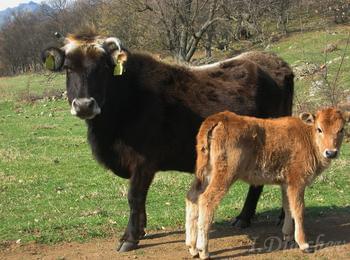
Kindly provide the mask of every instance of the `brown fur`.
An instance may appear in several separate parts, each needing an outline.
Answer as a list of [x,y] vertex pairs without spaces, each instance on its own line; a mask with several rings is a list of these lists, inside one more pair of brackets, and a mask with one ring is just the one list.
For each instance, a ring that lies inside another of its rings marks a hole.
[[286,239],[293,239],[292,217],[295,221],[295,239],[301,249],[306,250],[310,247],[306,241],[303,228],[304,190],[330,163],[330,159],[325,157],[325,150],[339,151],[343,137],[345,120],[349,120],[348,113],[343,113],[333,107],[319,111],[315,116],[308,115],[308,125],[299,118],[287,117],[276,119],[261,119],[237,115],[230,112],[224,112],[211,116],[204,121],[197,136],[197,164],[196,179],[187,197],[186,243],[190,248],[190,252],[193,256],[199,252],[201,258],[208,258],[208,231],[216,207],[229,188],[232,183],[239,179],[253,185],[276,184],[282,187],[283,206],[286,213],[283,231]]

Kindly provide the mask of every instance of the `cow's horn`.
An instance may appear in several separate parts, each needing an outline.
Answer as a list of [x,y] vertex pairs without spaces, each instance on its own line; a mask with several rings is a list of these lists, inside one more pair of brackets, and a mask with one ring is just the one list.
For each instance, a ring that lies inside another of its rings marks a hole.
[[54,35],[57,39],[63,41],[64,39],[63,35],[58,32],[55,32]]
[[121,49],[122,51],[121,44],[120,40],[114,37],[110,37],[105,40],[104,45],[107,46],[108,50],[111,52],[115,51],[119,51],[120,53]]

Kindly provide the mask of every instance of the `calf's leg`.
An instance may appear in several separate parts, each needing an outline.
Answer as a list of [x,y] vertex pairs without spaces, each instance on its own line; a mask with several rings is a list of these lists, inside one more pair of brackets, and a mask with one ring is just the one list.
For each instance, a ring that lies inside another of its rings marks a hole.
[[202,189],[201,188],[201,181],[196,178],[193,183],[191,187],[191,188],[187,194],[186,201],[186,245],[187,247],[188,245],[190,254],[194,257],[198,255],[198,251],[196,247],[197,236],[197,232],[198,210],[198,197]]
[[241,212],[237,217],[233,219],[232,225],[233,225],[240,228],[245,228],[251,225],[251,219],[252,219],[255,213],[258,201],[263,190],[263,186],[255,186],[251,185],[248,192],[243,208]]
[[227,192],[232,182],[232,178],[229,178],[229,172],[225,177],[213,174],[212,179],[203,193],[199,195],[198,202],[198,226],[197,241],[196,245],[199,255],[201,259],[209,259],[208,244],[208,240],[210,227],[213,220],[214,214],[215,209],[219,204],[221,200]]
[[140,237],[144,234],[144,228],[146,224],[146,211],[145,206],[147,193],[154,176],[155,172],[151,171],[140,170],[133,174],[130,180],[130,186],[128,194],[128,199],[130,210],[129,222],[124,234],[120,240],[120,243],[116,249],[120,252],[124,252],[132,250],[136,248],[139,242]]
[[282,194],[282,199],[283,207],[285,215],[284,216],[284,220],[282,230],[284,240],[288,242],[292,241],[294,239],[294,235],[293,230],[294,232],[294,226],[292,217],[288,200],[287,193],[287,188],[286,186],[282,186],[281,188]]
[[311,252],[310,247],[306,240],[304,230],[304,193],[305,187],[301,187],[300,183],[299,185],[288,186],[287,190],[287,194],[291,212],[291,214],[294,220],[295,224],[294,238],[298,245],[301,250],[305,252]]

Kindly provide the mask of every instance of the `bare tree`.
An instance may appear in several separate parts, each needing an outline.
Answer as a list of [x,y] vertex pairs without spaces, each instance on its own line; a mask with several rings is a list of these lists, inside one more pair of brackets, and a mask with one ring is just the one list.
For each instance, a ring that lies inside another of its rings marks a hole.
[[197,48],[200,41],[208,28],[218,21],[224,19],[221,12],[224,1],[222,0],[154,0],[148,4],[156,16],[159,20],[160,27],[165,35],[166,37],[166,44],[169,50],[174,53],[179,60],[189,62]]
[[273,15],[277,21],[276,26],[277,24],[277,29],[282,30],[280,31],[284,34],[287,34],[288,12],[291,6],[291,4],[290,0],[271,0],[269,4],[270,11]]

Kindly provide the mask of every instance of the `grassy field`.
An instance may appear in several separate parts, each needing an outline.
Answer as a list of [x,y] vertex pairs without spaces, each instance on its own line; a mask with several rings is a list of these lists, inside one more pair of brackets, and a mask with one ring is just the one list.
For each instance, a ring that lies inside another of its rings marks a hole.
[[[86,139],[86,129],[84,122],[71,116],[67,102],[61,99],[39,98],[53,95],[64,88],[64,75],[59,75],[48,80],[47,75],[23,75],[11,78],[0,78],[0,242],[19,239],[23,242],[35,241],[43,243],[55,243],[61,241],[83,241],[97,237],[109,237],[120,233],[127,224],[128,216],[127,193],[128,181],[117,177],[100,167],[92,158]],[[148,229],[167,229],[184,228],[184,197],[192,179],[192,175],[175,172],[166,172],[158,174],[150,190],[147,203],[149,224]],[[347,142],[343,147],[341,157],[334,164],[306,193],[307,215],[312,216],[338,212],[350,212],[350,146]],[[310,32],[303,34],[294,34],[277,44],[272,45],[271,49],[283,57],[292,65],[302,61],[307,61],[321,64],[324,59],[321,52],[327,42],[336,42],[339,49],[329,55],[329,60],[333,60],[342,55],[346,42],[348,28],[340,27],[327,32]],[[238,214],[243,204],[248,186],[242,183],[238,183],[233,186],[217,212],[216,222],[224,222]],[[266,187],[258,207],[258,218],[277,218],[281,204],[279,187]],[[309,99],[309,84],[314,78],[310,77],[296,82],[296,91],[299,98]],[[346,89],[350,89],[350,74],[341,73],[341,82]],[[331,77],[335,76],[339,59],[330,66]],[[350,71],[350,60],[346,58],[342,71]]]

